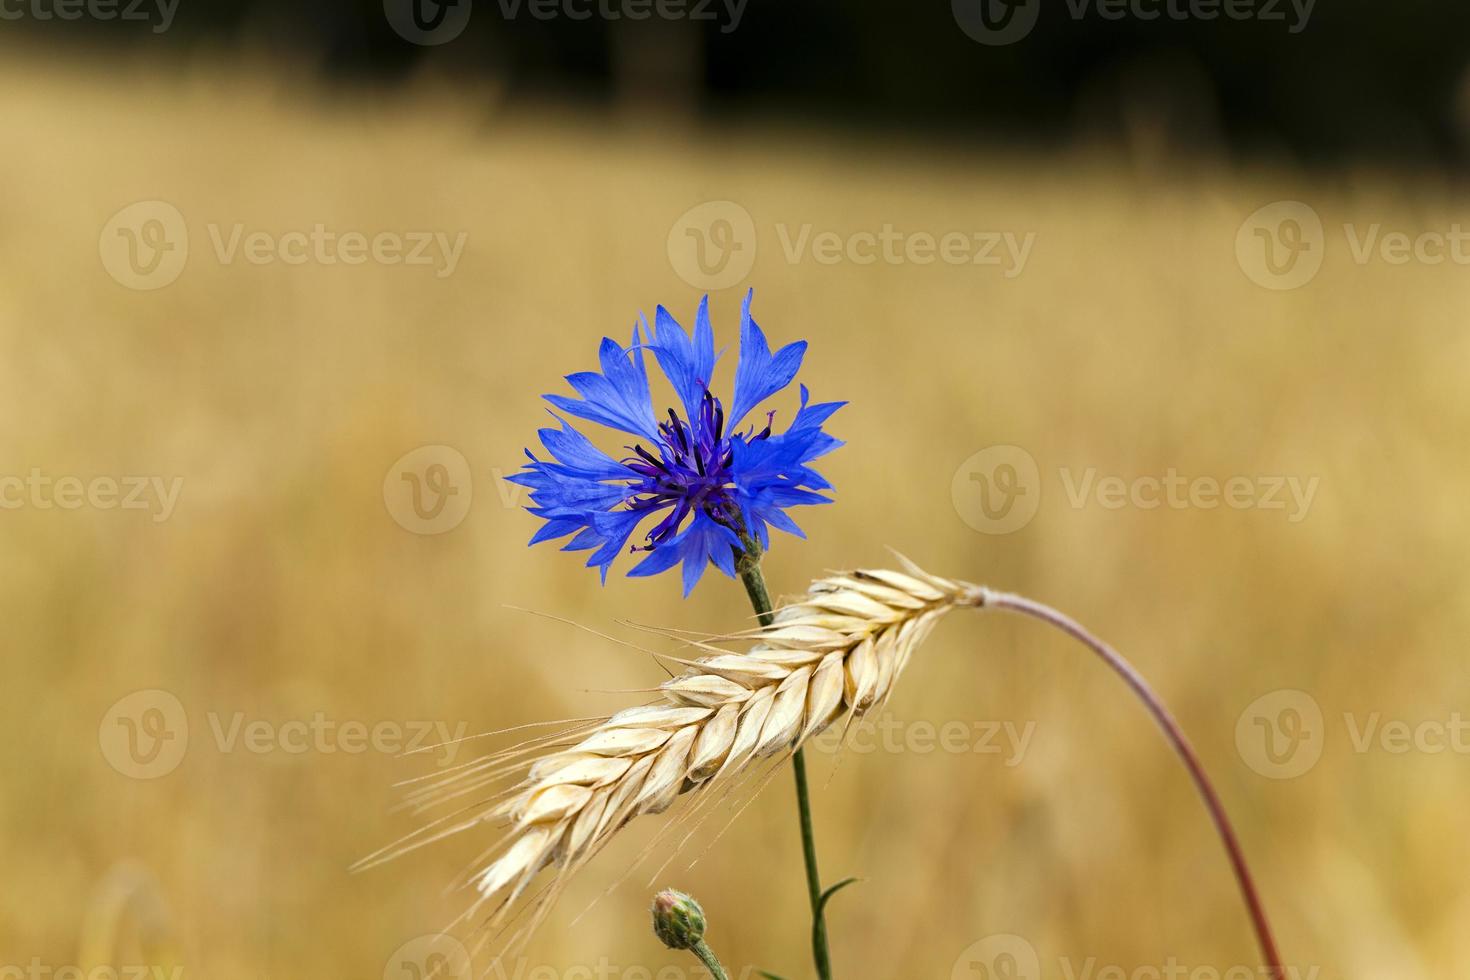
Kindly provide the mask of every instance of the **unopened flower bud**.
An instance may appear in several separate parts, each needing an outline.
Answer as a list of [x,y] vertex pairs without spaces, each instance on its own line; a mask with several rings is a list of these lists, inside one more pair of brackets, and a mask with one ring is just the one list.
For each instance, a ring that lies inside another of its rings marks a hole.
[[693,897],[673,889],[667,889],[658,893],[653,900],[652,913],[654,932],[667,948],[693,950],[702,940],[707,926],[703,909]]

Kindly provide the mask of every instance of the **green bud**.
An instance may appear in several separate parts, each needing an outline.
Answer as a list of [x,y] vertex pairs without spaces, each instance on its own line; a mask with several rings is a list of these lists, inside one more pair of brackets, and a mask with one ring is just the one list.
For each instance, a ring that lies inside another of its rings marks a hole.
[[652,914],[654,933],[667,948],[693,950],[702,942],[706,927],[706,921],[703,909],[693,897],[673,889],[666,889],[655,896],[652,906]]

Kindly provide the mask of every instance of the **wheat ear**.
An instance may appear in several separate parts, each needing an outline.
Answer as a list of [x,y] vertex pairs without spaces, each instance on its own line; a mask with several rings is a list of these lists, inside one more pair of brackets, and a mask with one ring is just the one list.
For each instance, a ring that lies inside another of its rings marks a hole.
[[420,783],[408,802],[420,812],[465,797],[489,796],[464,805],[359,864],[372,865],[487,821],[508,827],[499,842],[476,858],[465,879],[479,894],[464,917],[490,906],[489,926],[501,924],[542,869],[552,867],[550,882],[531,903],[535,912],[511,944],[528,937],[570,877],[635,816],[667,810],[683,793],[719,798],[708,790],[722,784],[734,787],[754,772],[760,760],[787,756],[836,721],[859,717],[884,703],[913,652],[943,615],[958,607],[1002,609],[1045,622],[1080,641],[1116,672],[1139,698],[1185,766],[1221,838],[1239,885],[1269,976],[1286,976],[1265,909],[1225,810],[1180,726],[1140,675],[1119,653],[1067,616],[1031,599],[929,574],[899,555],[904,571],[866,570],[837,574],[814,582],[803,597],[779,609],[770,625],[718,639],[754,641],[746,653],[730,653],[699,639],[687,642],[710,652],[661,685],[653,702],[534,739]]
[[688,641],[707,653],[658,687],[652,702],[481,758],[416,787],[408,803],[421,811],[470,796],[474,801],[363,863],[373,863],[485,821],[508,828],[497,847],[483,854],[466,879],[479,894],[468,915],[486,907],[492,926],[499,924],[543,868],[554,868],[550,882],[534,902],[532,928],[568,878],[634,817],[666,811],[680,796],[738,783],[762,760],[791,753],[832,724],[862,715],[885,702],[911,655],[941,617],[957,606],[978,604],[983,591],[972,585],[928,574],[905,560],[905,571],[866,570],[841,573],[815,581],[803,597],[779,608],[771,625],[717,639],[753,642],[745,653],[731,653],[702,640]]

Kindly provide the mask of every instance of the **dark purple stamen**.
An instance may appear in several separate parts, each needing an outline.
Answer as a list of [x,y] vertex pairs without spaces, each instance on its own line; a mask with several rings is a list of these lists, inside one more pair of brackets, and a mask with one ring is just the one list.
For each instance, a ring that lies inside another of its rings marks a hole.
[[726,437],[724,405],[705,388],[697,409],[687,422],[672,408],[667,411],[668,421],[658,423],[659,442],[650,450],[640,444],[631,447],[635,456],[621,461],[636,478],[637,495],[627,502],[628,509],[641,514],[669,510],[647,534],[645,544],[632,546],[631,551],[649,551],[676,536],[691,514],[702,512],[729,528],[739,524],[739,509],[731,495],[735,440],[754,442],[770,437],[774,412],[769,413],[766,426],[760,433]]

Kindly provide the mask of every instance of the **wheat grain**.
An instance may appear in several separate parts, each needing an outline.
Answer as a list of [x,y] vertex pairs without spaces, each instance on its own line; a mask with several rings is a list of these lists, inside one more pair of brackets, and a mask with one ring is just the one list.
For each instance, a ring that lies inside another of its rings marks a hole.
[[[868,570],[838,574],[815,581],[803,598],[779,608],[771,625],[729,636],[691,642],[709,655],[684,663],[686,670],[659,686],[654,701],[479,759],[416,788],[407,802],[421,812],[470,795],[492,794],[448,815],[368,862],[375,862],[487,821],[508,827],[498,845],[480,856],[466,875],[479,894],[467,916],[488,905],[495,910],[488,923],[498,924],[544,868],[554,869],[548,886],[534,902],[538,909],[523,933],[533,928],[567,879],[634,817],[666,811],[682,794],[707,794],[715,785],[735,785],[762,760],[787,755],[835,722],[854,719],[884,703],[913,652],[940,618],[957,606],[983,604],[985,592],[974,585],[932,576],[903,558],[904,571]],[[713,641],[754,641],[745,653],[730,653]]]

